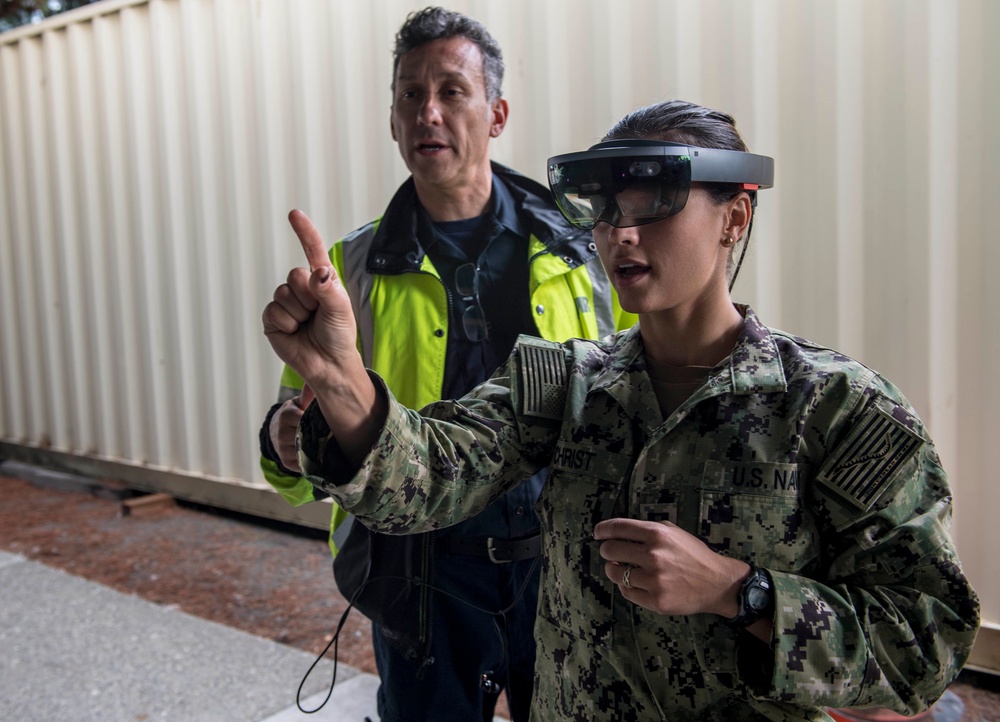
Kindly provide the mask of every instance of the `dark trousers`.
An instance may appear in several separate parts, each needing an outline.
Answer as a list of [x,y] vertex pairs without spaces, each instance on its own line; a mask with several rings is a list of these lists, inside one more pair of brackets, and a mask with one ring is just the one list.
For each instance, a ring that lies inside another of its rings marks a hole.
[[[432,662],[426,664],[406,659],[387,642],[377,625],[373,625],[373,645],[381,681],[377,702],[381,722],[423,722],[492,720],[500,689],[505,690],[513,722],[527,722],[533,686],[535,646],[533,631],[537,605],[539,570],[538,559],[496,565],[485,559],[459,556],[435,559],[430,624]],[[497,686],[491,691],[483,682],[483,675]]]

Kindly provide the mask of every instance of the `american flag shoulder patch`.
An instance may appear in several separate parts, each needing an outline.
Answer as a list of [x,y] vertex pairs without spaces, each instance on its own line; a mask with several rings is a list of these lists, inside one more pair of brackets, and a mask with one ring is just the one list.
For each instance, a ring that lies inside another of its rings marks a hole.
[[870,403],[847,436],[826,460],[817,476],[817,480],[832,490],[841,498],[863,511],[867,511],[890,485],[896,473],[922,446],[924,439],[875,403]]
[[563,420],[567,390],[567,365],[562,347],[541,342],[534,343],[521,341],[519,345],[523,408],[524,415],[554,420]]

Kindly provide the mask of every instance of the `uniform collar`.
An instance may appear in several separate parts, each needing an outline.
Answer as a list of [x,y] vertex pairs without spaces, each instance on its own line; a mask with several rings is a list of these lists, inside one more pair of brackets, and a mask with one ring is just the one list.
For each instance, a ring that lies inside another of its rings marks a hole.
[[[492,189],[487,211],[479,217],[460,222],[471,224],[477,229],[473,236],[475,249],[465,248],[452,251],[440,250],[437,252],[451,255],[459,251],[462,259],[473,258],[486,249],[493,240],[505,233],[509,233],[518,238],[527,238],[527,233],[523,231],[514,200],[508,187],[494,174],[492,178]],[[418,204],[417,236],[423,251],[435,256],[434,246],[440,242],[441,228],[450,225],[446,223],[439,225],[434,223],[424,208]]]
[[737,308],[744,317],[744,327],[736,346],[727,359],[733,393],[740,394],[782,392],[787,390],[787,382],[780,355],[775,339],[768,328],[762,324],[752,309],[745,305],[736,305]]
[[494,173],[493,180],[492,200],[493,218],[494,222],[503,228],[520,237],[527,237],[528,233],[522,226],[521,220],[518,215],[516,205],[510,189]]
[[[742,331],[732,353],[714,368],[695,395],[698,399],[725,393],[740,395],[786,391],[787,387],[786,378],[777,345],[769,329],[763,325],[749,306],[736,305],[744,319]],[[617,335],[605,354],[603,367],[596,375],[592,389],[606,391],[618,400],[631,416],[645,421],[646,428],[653,428],[658,424],[661,417],[646,368],[644,350],[638,323],[631,328]]]
[[[589,233],[571,226],[562,216],[551,200],[551,193],[537,182],[499,163],[491,162],[493,174],[493,222],[522,237],[534,236],[552,253],[559,255],[571,267],[583,265],[598,255]],[[413,179],[409,177],[400,187],[390,201],[383,215],[378,221],[366,266],[370,273],[391,274],[419,270],[426,252],[421,242],[420,215],[417,211],[419,204]]]

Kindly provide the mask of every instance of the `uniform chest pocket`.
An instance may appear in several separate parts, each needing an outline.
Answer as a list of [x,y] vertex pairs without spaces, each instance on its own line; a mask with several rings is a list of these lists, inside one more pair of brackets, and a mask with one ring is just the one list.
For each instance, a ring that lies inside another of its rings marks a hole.
[[543,529],[544,549],[542,557],[542,580],[539,596],[539,615],[576,639],[587,639],[593,645],[607,644],[606,636],[612,628],[610,613],[615,588],[604,572],[605,563],[599,552],[600,543],[594,538],[594,527],[599,522],[613,517],[621,486],[620,482],[566,473],[553,468],[536,506]]
[[598,522],[615,517],[617,508],[619,517],[624,515],[623,501],[620,496],[629,468],[629,457],[586,445],[560,442],[553,455],[550,467],[550,477],[539,498],[538,515],[553,536],[572,540],[593,539],[593,529]]
[[588,640],[593,647],[608,644],[607,636],[613,627],[611,613],[615,588],[604,572],[604,560],[600,557],[598,541],[594,539],[594,527],[601,521],[625,515],[622,493],[628,466],[621,456],[605,453],[597,454],[585,447],[562,444],[550,468],[550,475],[536,506],[545,534],[539,607],[539,615],[572,637]]
[[614,510],[618,504],[622,482],[618,480],[608,480],[563,472],[553,468],[537,504],[538,515],[553,536],[566,540],[593,540],[594,526],[601,521],[615,517]]
[[699,491],[699,536],[716,551],[760,566],[782,571],[801,571],[817,558],[818,552],[818,535],[814,519],[804,505],[803,470],[796,465],[780,464],[757,464],[741,467],[724,467],[718,463],[706,465],[705,484]]

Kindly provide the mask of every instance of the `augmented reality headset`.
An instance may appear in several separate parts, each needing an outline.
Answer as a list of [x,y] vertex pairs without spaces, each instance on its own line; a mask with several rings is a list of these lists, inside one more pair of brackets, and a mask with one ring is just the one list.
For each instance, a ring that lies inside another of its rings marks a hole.
[[692,182],[733,184],[748,192],[773,187],[774,163],[772,158],[740,151],[704,148],[672,142],[638,139],[603,141],[584,151],[551,157],[548,162],[548,181],[558,207],[570,223],[584,229],[591,229],[601,220],[620,228],[651,223],[679,213],[685,206]]

